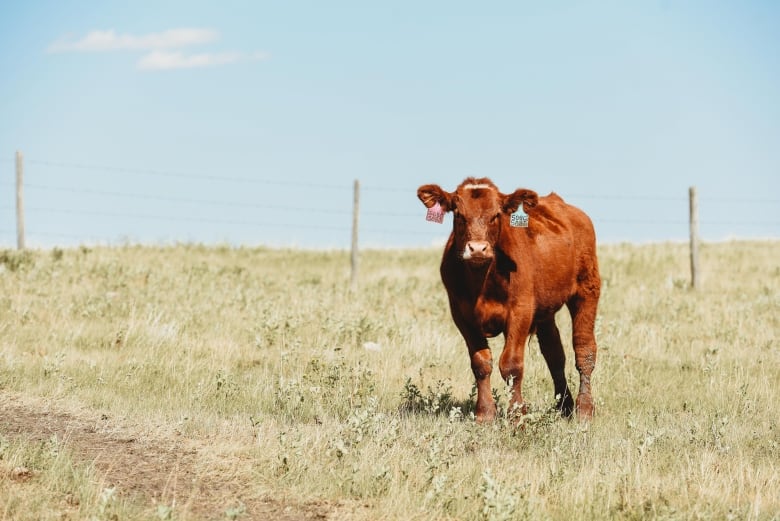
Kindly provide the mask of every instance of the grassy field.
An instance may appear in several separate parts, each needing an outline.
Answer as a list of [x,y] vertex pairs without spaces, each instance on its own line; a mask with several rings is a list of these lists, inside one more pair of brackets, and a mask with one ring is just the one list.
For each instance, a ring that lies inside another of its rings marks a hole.
[[[0,251],[0,519],[322,519],[553,519],[780,519],[780,242],[728,242],[701,246],[702,289],[690,291],[686,245],[605,245],[599,250],[603,287],[597,330],[599,353],[593,381],[596,416],[591,424],[562,420],[552,413],[552,383],[534,338],[527,349],[524,394],[532,409],[519,428],[502,417],[487,427],[473,422],[472,377],[464,344],[451,321],[438,274],[439,250],[367,251],[361,255],[360,290],[350,294],[348,253],[194,246],[85,248],[24,252]],[[558,317],[569,359],[566,373],[577,388],[566,313]],[[492,382],[501,407],[506,403],[505,387],[496,373]]]

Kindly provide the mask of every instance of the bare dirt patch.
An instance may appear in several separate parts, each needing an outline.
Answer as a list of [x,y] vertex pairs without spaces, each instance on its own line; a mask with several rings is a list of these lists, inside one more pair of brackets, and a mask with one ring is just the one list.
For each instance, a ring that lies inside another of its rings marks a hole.
[[323,520],[330,517],[339,506],[321,502],[293,504],[269,496],[257,497],[256,488],[236,478],[229,461],[220,462],[220,469],[208,468],[214,464],[204,460],[200,453],[205,443],[182,437],[175,439],[156,439],[135,433],[99,413],[63,410],[39,401],[0,391],[0,434],[9,438],[45,442],[55,436],[66,448],[76,463],[93,466],[102,477],[106,486],[116,486],[119,493],[149,506],[160,504],[175,505],[177,510],[187,512],[187,518],[202,519],[224,519],[226,508],[242,504],[244,511],[240,519],[270,519],[286,521]]

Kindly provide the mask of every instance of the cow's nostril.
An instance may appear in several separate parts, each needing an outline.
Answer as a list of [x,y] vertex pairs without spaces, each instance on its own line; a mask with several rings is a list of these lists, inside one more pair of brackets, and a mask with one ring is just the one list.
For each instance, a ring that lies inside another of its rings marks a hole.
[[470,255],[475,253],[479,254],[483,254],[487,253],[489,245],[486,241],[469,241],[466,246]]

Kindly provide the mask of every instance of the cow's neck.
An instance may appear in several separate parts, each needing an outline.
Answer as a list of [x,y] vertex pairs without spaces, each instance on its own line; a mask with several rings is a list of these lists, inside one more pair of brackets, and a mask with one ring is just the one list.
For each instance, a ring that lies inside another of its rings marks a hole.
[[467,296],[476,301],[480,297],[492,299],[498,298],[505,293],[505,289],[506,278],[502,273],[499,267],[498,261],[495,257],[494,259],[482,266],[470,266],[461,259],[456,260],[458,279],[464,282],[463,287]]
[[476,296],[484,292],[490,284],[490,280],[494,276],[495,264],[495,259],[481,266],[471,266],[463,262],[463,269],[465,272],[465,278],[468,282],[470,294],[471,293]]

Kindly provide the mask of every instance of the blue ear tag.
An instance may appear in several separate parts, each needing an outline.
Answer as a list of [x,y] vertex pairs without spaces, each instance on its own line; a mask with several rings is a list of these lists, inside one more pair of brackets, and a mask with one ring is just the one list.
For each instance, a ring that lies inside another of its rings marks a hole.
[[528,215],[524,212],[522,202],[516,211],[510,215],[510,227],[518,227],[527,228],[529,220]]

